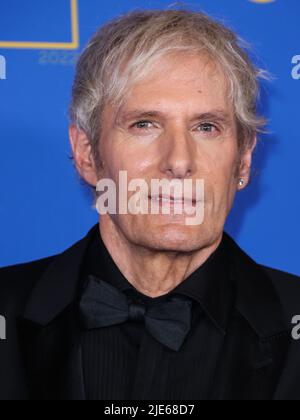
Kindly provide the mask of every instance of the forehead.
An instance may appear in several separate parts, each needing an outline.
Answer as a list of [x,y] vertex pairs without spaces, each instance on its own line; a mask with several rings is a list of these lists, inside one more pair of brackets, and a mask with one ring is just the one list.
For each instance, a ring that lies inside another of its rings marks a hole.
[[164,107],[172,108],[172,103],[175,107],[181,106],[188,110],[191,107],[200,107],[227,108],[231,106],[228,95],[228,84],[225,74],[221,71],[220,66],[204,55],[197,54],[177,53],[173,53],[154,62],[147,69],[147,73],[141,78],[132,81],[125,100],[126,107],[148,104],[155,102],[155,104]]
[[161,58],[147,65],[146,70],[140,72],[137,78],[134,76],[127,82],[126,93],[106,105],[102,113],[102,119],[103,129],[123,120],[128,115],[137,114],[140,109],[144,111],[150,110],[172,119],[185,118],[189,119],[191,115],[208,113],[218,110],[229,117],[231,121],[235,121],[235,113],[233,103],[229,95],[228,80],[225,74],[218,65],[205,55],[177,52]]

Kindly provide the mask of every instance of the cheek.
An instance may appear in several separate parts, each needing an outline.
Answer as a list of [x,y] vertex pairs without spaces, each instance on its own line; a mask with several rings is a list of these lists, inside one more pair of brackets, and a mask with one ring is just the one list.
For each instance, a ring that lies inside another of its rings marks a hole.
[[127,174],[128,180],[140,178],[143,179],[147,173],[152,164],[152,161],[149,155],[145,151],[141,153],[137,150],[129,150],[125,147],[115,147],[113,148],[107,148],[105,155],[104,154],[105,170],[106,176],[115,180],[118,180],[120,171],[125,171]]
[[236,177],[239,159],[237,149],[229,148],[225,149],[221,152],[216,153],[206,162],[207,174],[206,180],[208,197],[211,195],[215,210],[226,207],[227,208],[233,200],[236,189]]
[[[237,170],[238,164],[238,154],[236,149],[230,148],[225,148],[223,149],[204,157],[203,165],[211,178],[215,183],[222,184],[230,183],[235,175]],[[199,166],[201,169],[201,162]]]

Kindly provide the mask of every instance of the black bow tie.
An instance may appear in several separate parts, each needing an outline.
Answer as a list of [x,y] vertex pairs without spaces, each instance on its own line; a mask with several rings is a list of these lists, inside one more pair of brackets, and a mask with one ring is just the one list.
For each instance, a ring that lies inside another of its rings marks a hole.
[[148,332],[161,343],[175,351],[179,351],[191,327],[192,305],[192,301],[182,296],[173,296],[164,302],[148,306],[138,303],[129,303],[127,296],[111,285],[93,276],[89,276],[88,282],[80,302],[80,310],[86,328],[90,330],[114,325],[121,324],[127,321],[144,321]]

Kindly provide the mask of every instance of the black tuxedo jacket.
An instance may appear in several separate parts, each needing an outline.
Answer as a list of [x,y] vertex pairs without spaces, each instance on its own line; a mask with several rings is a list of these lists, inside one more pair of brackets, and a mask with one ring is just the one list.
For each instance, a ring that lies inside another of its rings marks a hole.
[[[85,400],[82,369],[81,346],[81,333],[77,316],[81,267],[94,227],[87,236],[62,254],[35,262],[6,268],[0,270],[0,315],[5,316],[7,327],[7,339],[0,341],[0,400]],[[300,341],[293,340],[291,334],[293,317],[300,314],[300,278],[258,265],[251,259],[231,239],[230,247],[238,293],[235,309],[227,336],[225,345],[215,380],[213,400],[300,400]]]

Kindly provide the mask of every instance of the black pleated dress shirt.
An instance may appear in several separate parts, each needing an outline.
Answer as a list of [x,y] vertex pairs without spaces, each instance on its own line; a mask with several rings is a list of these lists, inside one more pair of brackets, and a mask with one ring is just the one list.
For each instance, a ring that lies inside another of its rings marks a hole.
[[108,252],[98,232],[96,232],[89,248],[84,269],[84,276],[93,275],[109,283],[127,295],[131,302],[149,304],[163,301],[172,294],[178,294],[189,298],[193,302],[192,311],[192,324],[191,329],[183,345],[178,352],[169,349],[150,335],[145,328],[144,323],[129,321],[122,324],[84,332],[82,345],[85,391],[87,400],[209,400],[212,396],[215,376],[218,366],[230,317],[234,307],[235,289],[230,276],[230,264],[228,256],[225,235],[218,248],[205,263],[183,282],[167,295],[153,299],[138,292],[121,273]]

